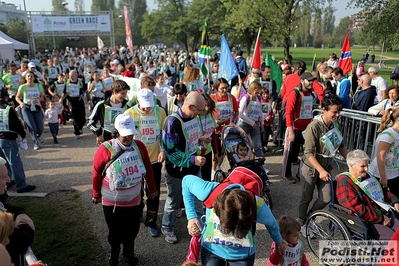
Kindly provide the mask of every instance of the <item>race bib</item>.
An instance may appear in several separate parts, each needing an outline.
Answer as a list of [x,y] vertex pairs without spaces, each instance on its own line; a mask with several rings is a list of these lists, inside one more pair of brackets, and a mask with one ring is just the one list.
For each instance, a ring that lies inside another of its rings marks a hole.
[[250,103],[248,105],[248,115],[249,119],[253,120],[254,121],[258,121],[261,115],[260,106],[259,102],[257,101],[250,101]]
[[122,113],[123,109],[124,108],[118,108],[107,106],[105,106],[104,121],[104,130],[105,130],[112,133],[114,130],[115,132],[115,124],[114,126],[115,119],[118,115]]
[[313,102],[313,97],[311,96],[302,96],[301,107],[300,112],[299,119],[309,119],[313,118],[312,112]]
[[227,101],[223,102],[216,102],[217,118],[215,119],[222,121],[224,121],[229,120],[233,112],[233,107],[230,101]]
[[34,87],[26,87],[25,92],[24,102],[30,104],[31,100],[38,99],[40,97],[40,93],[38,88],[36,86]]
[[185,133],[186,139],[186,152],[192,154],[197,151],[199,144],[199,130],[198,123],[196,119],[193,119],[187,122],[184,122],[183,127],[183,131],[187,133]]
[[138,116],[136,122],[138,126],[138,131],[135,137],[135,139],[139,139],[140,140],[146,145],[150,145],[155,143],[159,141],[160,133],[159,123],[157,117],[155,116]]
[[56,94],[60,96],[62,95],[65,87],[65,84],[60,84],[56,83]]
[[70,83],[68,84],[67,85],[67,92],[70,97],[78,97],[79,95],[79,86],[78,84],[74,84]]
[[324,135],[321,138],[322,143],[324,144],[329,151],[331,156],[334,157],[341,144],[343,140],[343,138],[341,133],[335,126],[334,128],[330,130]]
[[263,89],[264,88],[268,90],[270,95],[272,94],[272,89],[271,82],[269,81],[261,81],[261,85]]
[[104,87],[106,91],[111,91],[111,88],[113,81],[112,77],[109,77],[102,80],[102,82]]
[[203,233],[204,242],[212,243],[213,244],[236,248],[248,247],[253,247],[253,237],[250,231],[243,239],[239,239],[233,236],[229,235],[224,235],[220,230],[220,221],[216,214],[215,215],[214,209],[212,209],[208,218],[206,228],[204,234]]
[[10,76],[13,89],[14,88],[19,88],[20,84],[21,76],[17,75],[12,75],[14,76]]

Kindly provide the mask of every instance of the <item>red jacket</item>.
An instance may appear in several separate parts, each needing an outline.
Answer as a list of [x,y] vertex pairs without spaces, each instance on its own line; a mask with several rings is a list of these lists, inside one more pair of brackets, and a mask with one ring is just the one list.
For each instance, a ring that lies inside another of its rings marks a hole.
[[[285,109],[286,117],[286,126],[288,127],[293,126],[294,130],[301,130],[301,131],[305,130],[307,126],[311,121],[313,119],[299,119],[300,112],[301,108],[302,95],[300,92],[298,95],[298,99],[297,97],[297,93],[293,90],[287,94],[286,97],[286,105]],[[302,92],[304,96],[311,96],[311,95],[310,91],[304,90]]]

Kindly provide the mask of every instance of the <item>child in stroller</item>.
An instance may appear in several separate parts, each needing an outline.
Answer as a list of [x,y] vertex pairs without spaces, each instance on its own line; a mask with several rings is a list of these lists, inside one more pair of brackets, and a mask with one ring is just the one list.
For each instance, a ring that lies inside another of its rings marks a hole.
[[252,146],[252,141],[250,137],[246,133],[243,129],[235,125],[227,125],[222,129],[221,136],[222,144],[225,148],[230,166],[227,175],[220,171],[215,174],[216,180],[217,181],[223,180],[234,168],[238,166],[242,166],[247,168],[253,171],[261,177],[263,181],[265,187],[272,185],[267,175],[268,170],[264,167],[264,158],[260,157],[255,157]]

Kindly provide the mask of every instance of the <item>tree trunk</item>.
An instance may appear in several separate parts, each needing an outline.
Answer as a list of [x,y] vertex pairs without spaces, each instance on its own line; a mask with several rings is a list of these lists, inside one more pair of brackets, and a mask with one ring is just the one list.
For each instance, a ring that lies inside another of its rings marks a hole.
[[252,40],[251,41],[248,37],[246,43],[247,56],[249,56],[251,54]]
[[284,50],[284,54],[285,60],[286,58],[291,66],[292,64],[292,63],[290,59],[290,50],[289,52],[290,48],[290,38],[288,37],[284,37],[283,44]]

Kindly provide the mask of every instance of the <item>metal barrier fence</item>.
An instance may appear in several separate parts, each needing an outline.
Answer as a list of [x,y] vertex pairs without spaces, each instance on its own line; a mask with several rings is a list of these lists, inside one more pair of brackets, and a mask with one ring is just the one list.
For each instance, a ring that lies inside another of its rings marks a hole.
[[[349,151],[360,149],[366,152],[370,157],[372,161],[375,155],[375,142],[377,135],[377,131],[381,123],[381,118],[370,114],[366,112],[353,110],[349,109],[343,109],[340,114],[338,120],[343,138],[343,141]],[[335,159],[341,162],[345,161],[343,157],[339,154],[337,154]],[[315,109],[313,112],[314,116],[322,113],[322,109]]]

